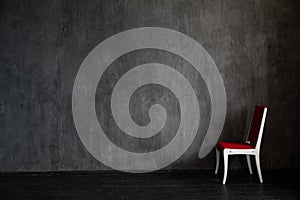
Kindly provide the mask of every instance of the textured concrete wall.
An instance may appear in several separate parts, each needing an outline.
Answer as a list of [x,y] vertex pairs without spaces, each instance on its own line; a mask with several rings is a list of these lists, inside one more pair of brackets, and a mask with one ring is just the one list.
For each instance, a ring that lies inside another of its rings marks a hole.
[[[88,53],[96,46],[110,36],[129,29],[148,26],[155,27],[164,27],[182,32],[199,42],[209,53],[218,67],[225,85],[227,100],[227,112],[225,124],[220,140],[242,141],[245,135],[250,114],[254,104],[266,104],[270,108],[264,135],[261,156],[262,168],[300,168],[300,161],[297,154],[300,150],[299,139],[299,107],[300,43],[300,25],[299,2],[279,0],[275,1],[234,0],[204,1],[110,1],[16,1],[0,1],[0,160],[0,171],[88,170],[105,170],[110,169],[99,162],[84,148],[78,136],[74,125],[72,113],[72,90],[77,71]],[[166,52],[149,49],[128,53],[112,64],[105,79],[99,80],[108,87],[97,88],[96,103],[97,116],[108,133],[108,137],[116,144],[132,152],[147,152],[161,147],[170,139],[177,128],[180,115],[176,99],[168,89],[159,86],[151,87],[147,86],[139,88],[134,94],[130,103],[130,112],[134,121],[140,125],[146,125],[148,120],[146,112],[154,102],[164,105],[168,115],[167,123],[160,136],[155,139],[143,142],[136,141],[133,145],[128,146],[128,139],[121,134],[109,118],[110,114],[105,106],[106,98],[109,93],[108,89],[123,73],[120,66],[130,67],[153,60],[173,66],[188,65],[185,61]],[[201,160],[197,157],[199,146],[204,136],[200,133],[185,154],[166,169],[201,169],[214,167],[214,151]],[[198,87],[196,93],[199,99],[201,112],[200,132],[205,132],[209,123],[210,111],[210,101],[207,88],[197,73],[188,70],[181,73],[187,73],[190,82]],[[231,168],[245,167],[244,159],[232,158]]]

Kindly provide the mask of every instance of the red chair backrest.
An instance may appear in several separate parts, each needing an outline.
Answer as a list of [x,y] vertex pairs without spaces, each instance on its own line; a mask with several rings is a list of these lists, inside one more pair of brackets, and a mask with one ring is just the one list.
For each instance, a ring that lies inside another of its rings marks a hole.
[[260,106],[256,105],[254,111],[252,120],[248,136],[248,140],[252,145],[256,145],[259,134],[260,129],[263,116],[264,110],[267,107],[265,106]]

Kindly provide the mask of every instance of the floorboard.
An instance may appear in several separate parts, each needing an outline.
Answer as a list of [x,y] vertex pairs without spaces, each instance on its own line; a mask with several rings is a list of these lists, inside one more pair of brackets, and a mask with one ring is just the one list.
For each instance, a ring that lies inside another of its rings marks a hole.
[[174,200],[201,199],[264,199],[268,200],[289,199],[300,199],[300,188],[296,182],[296,178],[300,171],[289,171],[283,170],[263,171],[264,183],[259,184],[257,175],[250,175],[245,171],[229,171],[226,185],[221,185],[222,177],[222,173],[215,175],[213,170],[204,170],[202,171],[174,171],[168,172],[164,171],[142,174],[134,174],[115,172],[59,172],[53,173],[49,172],[37,173],[0,173],[0,199],[6,199],[10,200],[21,199],[46,199],[78,199],[87,200],[91,199],[116,200],[120,199],[127,200],[166,200],[170,199]]

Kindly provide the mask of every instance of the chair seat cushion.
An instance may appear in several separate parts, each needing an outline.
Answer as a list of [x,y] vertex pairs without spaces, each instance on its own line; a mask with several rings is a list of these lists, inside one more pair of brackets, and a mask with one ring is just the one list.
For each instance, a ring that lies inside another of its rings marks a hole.
[[225,148],[228,149],[252,149],[254,148],[251,144],[245,143],[228,142],[227,142],[218,142],[216,146],[217,146],[217,149],[221,151],[225,149]]

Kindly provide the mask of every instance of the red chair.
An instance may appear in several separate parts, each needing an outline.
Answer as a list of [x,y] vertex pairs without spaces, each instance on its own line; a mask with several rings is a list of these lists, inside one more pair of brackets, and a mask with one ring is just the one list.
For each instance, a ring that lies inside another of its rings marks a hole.
[[215,174],[217,174],[219,166],[220,152],[223,152],[224,162],[224,171],[223,184],[227,183],[226,182],[228,167],[228,155],[246,155],[246,157],[250,174],[253,174],[251,166],[250,155],[254,155],[255,157],[256,164],[259,177],[260,183],[263,183],[261,172],[259,155],[260,151],[261,141],[262,136],[265,122],[267,113],[267,106],[256,106],[255,107],[253,116],[247,139],[245,143],[225,142],[218,142],[216,146],[216,165]]

